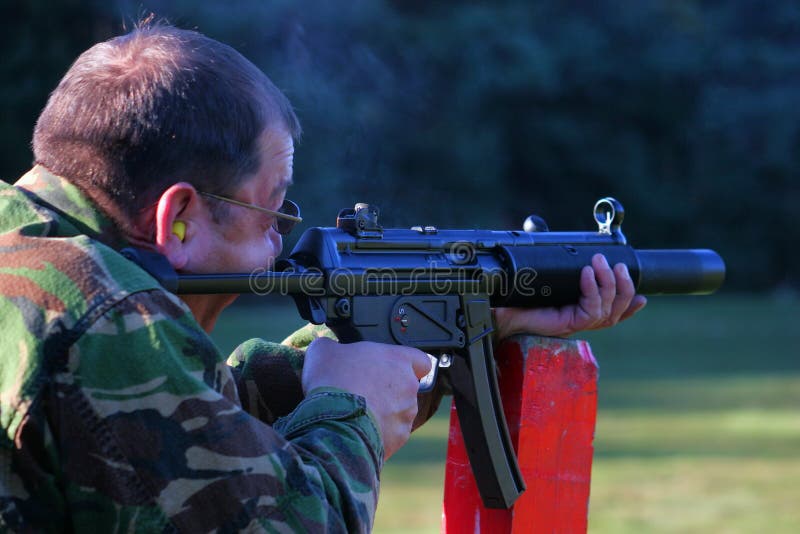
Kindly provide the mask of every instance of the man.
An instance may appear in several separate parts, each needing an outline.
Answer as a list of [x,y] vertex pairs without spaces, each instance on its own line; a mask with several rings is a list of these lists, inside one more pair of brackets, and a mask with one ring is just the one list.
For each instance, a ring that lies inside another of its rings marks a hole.
[[[0,423],[0,526],[13,531],[230,530],[363,531],[371,529],[382,463],[407,440],[416,413],[418,380],[430,370],[429,358],[415,349],[369,343],[342,345],[324,337],[312,342],[305,351],[301,380],[305,397],[291,414],[269,425],[242,409],[231,370],[206,334],[234,296],[187,296],[180,300],[117,251],[130,244],[162,253],[177,271],[189,273],[247,272],[270,264],[281,251],[281,235],[299,215],[284,197],[292,179],[293,143],[301,128],[287,100],[260,71],[231,48],[193,32],[153,24],[95,46],[80,56],[53,92],[35,127],[33,146],[36,166],[14,185],[0,188]],[[600,255],[582,272],[582,303],[557,310],[495,310],[500,338],[524,330],[554,336],[616,323],[643,307],[623,266],[611,269]],[[247,361],[249,345],[242,345],[238,357]]]

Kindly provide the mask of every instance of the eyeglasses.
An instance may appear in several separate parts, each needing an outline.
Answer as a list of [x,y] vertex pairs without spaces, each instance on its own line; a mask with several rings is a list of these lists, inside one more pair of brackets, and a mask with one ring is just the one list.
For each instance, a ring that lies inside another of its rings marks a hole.
[[299,206],[291,200],[285,199],[277,211],[272,210],[218,195],[206,192],[198,191],[201,195],[240,206],[257,210],[271,215],[276,217],[273,227],[280,235],[288,235],[297,223],[302,221]]

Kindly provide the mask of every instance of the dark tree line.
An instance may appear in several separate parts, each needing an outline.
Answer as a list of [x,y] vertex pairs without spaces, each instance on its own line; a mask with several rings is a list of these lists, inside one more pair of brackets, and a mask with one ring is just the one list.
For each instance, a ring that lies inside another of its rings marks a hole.
[[800,7],[788,0],[765,4],[749,0],[711,1],[545,1],[445,2],[353,0],[346,2],[301,0],[217,2],[171,1],[64,2],[57,4],[36,0],[12,10],[3,23],[1,164],[4,178],[11,181],[30,165],[29,134],[47,95],[73,59],[90,44],[117,33],[151,11],[179,26],[194,28],[234,46],[260,66],[290,96],[305,127],[305,136],[296,153],[296,197],[313,225],[330,225],[338,209],[363,200],[381,205],[385,224],[516,228],[531,211],[543,215],[554,229],[591,229],[590,209],[596,197],[614,195],[626,204],[628,237],[637,247],[709,247],[718,249],[728,262],[730,287],[742,290],[800,287],[796,246],[800,242],[798,165],[800,161]]

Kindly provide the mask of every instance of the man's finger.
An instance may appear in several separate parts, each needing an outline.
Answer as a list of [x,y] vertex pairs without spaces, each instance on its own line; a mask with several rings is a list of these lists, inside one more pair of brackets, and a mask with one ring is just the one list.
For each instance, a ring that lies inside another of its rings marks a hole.
[[596,278],[594,270],[591,266],[586,266],[581,270],[580,286],[582,294],[580,305],[584,312],[592,318],[600,317],[602,300]]
[[601,316],[596,319],[604,322],[611,314],[612,306],[617,293],[616,282],[615,276],[605,257],[601,254],[595,254],[592,259],[592,264],[598,285],[601,298]]
[[635,290],[627,266],[621,263],[617,263],[614,267],[613,271],[616,278],[616,283],[617,293],[612,306],[610,315],[606,321],[609,326],[617,323],[625,312],[630,306],[635,295]]
[[410,355],[412,367],[417,379],[420,379],[426,376],[430,371],[432,367],[432,363],[428,355],[416,349],[410,349]]
[[644,308],[647,303],[647,298],[642,295],[636,295],[626,311],[622,315],[619,320],[622,321],[627,319],[634,315],[635,313]]

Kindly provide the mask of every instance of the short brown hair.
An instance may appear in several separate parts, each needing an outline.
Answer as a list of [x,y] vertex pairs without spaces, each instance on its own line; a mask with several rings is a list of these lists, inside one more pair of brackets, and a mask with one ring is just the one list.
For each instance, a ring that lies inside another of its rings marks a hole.
[[256,140],[262,132],[273,127],[283,128],[296,139],[300,134],[300,124],[287,99],[261,71],[232,48],[198,33],[159,23],[140,27],[127,34],[96,45],[79,56],[51,95],[36,124],[33,140],[35,162],[68,179],[96,201],[93,191],[100,189],[121,213],[129,217],[154,201],[172,183],[185,180],[206,191],[229,192],[259,166]]

